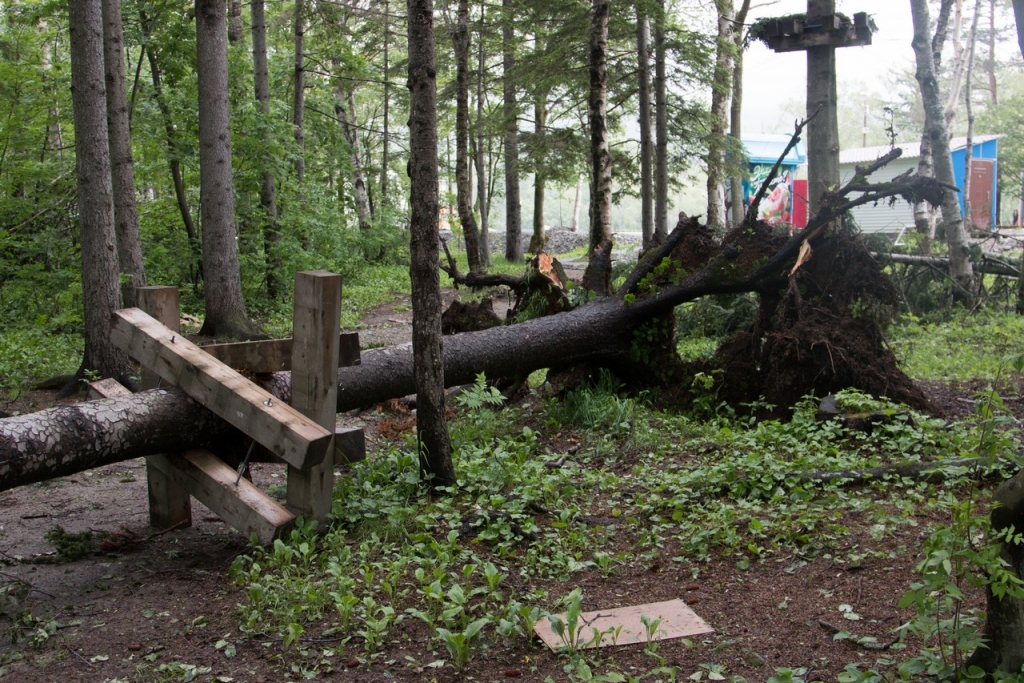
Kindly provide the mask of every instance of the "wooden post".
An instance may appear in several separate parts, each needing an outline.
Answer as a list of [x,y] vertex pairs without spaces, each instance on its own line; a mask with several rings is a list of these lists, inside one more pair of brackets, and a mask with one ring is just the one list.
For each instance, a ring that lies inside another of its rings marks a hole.
[[[296,273],[293,321],[292,371],[291,383],[293,407],[331,432],[335,433],[339,346],[341,289],[341,275],[322,271]],[[335,458],[332,447],[322,463],[304,470],[288,466],[287,499],[288,508],[297,515],[324,523],[331,509]]]
[[[831,45],[807,47],[807,116],[818,114],[808,122],[807,150],[808,170],[808,206],[809,216],[815,215],[820,207],[820,200],[823,193],[838,186],[840,179],[837,106],[836,63],[836,48]],[[833,17],[835,12],[835,0],[807,0],[807,23],[823,22],[826,17]]]
[[838,185],[840,180],[835,61],[835,48],[870,45],[872,41],[873,24],[866,13],[855,13],[851,22],[835,14],[835,0],[807,0],[807,13],[803,19],[783,18],[769,21],[765,39],[770,48],[777,52],[807,51],[807,116],[816,115],[807,124],[808,202],[809,214],[813,216],[819,209],[822,194]]
[[[192,525],[190,495],[186,490],[172,480],[162,471],[155,466],[152,458],[147,458],[146,463],[150,518],[150,524],[157,529],[166,529],[177,526],[187,527]],[[141,309],[175,332],[180,332],[180,305],[178,288],[169,286],[148,286],[139,288],[139,305]],[[143,368],[141,376],[141,389],[150,389],[157,386],[160,379],[155,373]]]

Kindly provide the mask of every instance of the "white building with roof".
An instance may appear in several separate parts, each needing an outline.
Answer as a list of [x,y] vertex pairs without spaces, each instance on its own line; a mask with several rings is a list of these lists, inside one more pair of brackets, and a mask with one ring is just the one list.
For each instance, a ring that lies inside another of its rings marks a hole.
[[[998,161],[998,135],[981,135],[974,137],[972,148],[972,203],[973,227],[984,230],[993,229],[997,224],[998,195],[997,191]],[[863,233],[884,233],[897,235],[914,228],[913,206],[898,197],[892,205],[887,201],[855,207],[851,213]],[[840,154],[840,166],[841,184],[847,182],[853,177],[854,167],[868,165],[890,151],[889,145],[842,150]],[[902,156],[876,172],[869,178],[873,182],[886,182],[909,170],[916,169],[920,155],[920,142],[897,144],[903,151]],[[950,142],[956,187],[963,189],[966,151],[966,137],[955,137]],[[962,216],[964,204],[962,193],[959,198]]]

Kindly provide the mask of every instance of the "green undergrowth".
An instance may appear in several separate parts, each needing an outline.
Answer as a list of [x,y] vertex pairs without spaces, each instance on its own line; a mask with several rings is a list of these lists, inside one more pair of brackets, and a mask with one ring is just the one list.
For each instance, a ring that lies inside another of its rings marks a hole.
[[964,381],[974,379],[991,380],[999,374],[1007,356],[1024,354],[1024,317],[1010,313],[984,312],[973,314],[960,312],[949,321],[931,324],[911,317],[891,329],[893,347],[905,370],[910,376],[918,379]]
[[72,334],[53,334],[33,329],[9,329],[0,332],[0,396],[15,395],[21,390],[40,380],[59,375],[73,373],[81,361],[83,346],[82,337]]
[[[337,484],[331,528],[321,535],[305,524],[269,548],[256,548],[233,564],[233,576],[245,593],[237,610],[243,631],[256,639],[280,638],[290,650],[282,658],[301,660],[310,672],[326,671],[337,656],[369,662],[402,648],[409,667],[462,669],[494,648],[532,648],[533,625],[572,601],[574,587],[622,572],[634,574],[663,559],[688,576],[698,576],[708,562],[728,562],[740,573],[765,562],[805,562],[824,557],[844,568],[884,552],[858,546],[852,539],[918,538],[921,515],[947,516],[958,503],[948,493],[975,474],[955,461],[980,455],[1017,453],[1016,436],[993,410],[976,422],[950,425],[853,392],[839,395],[845,410],[878,409],[892,417],[866,434],[815,417],[817,401],[802,401],[788,421],[719,417],[710,421],[656,410],[644,396],[623,396],[608,377],[598,385],[555,400],[536,390],[533,400],[514,408],[496,408],[493,395],[482,382],[460,398],[459,414],[451,425],[459,487],[446,496],[430,496],[421,488],[412,441],[393,445],[354,467]],[[943,488],[900,477],[883,477],[852,490],[841,485],[842,475],[815,481],[803,475],[922,462],[933,463],[949,477]],[[584,656],[571,629],[563,639],[565,680],[642,680],[636,670],[628,674]],[[678,680],[697,675],[653,661],[646,680]],[[411,643],[426,640],[428,649],[419,653]]]

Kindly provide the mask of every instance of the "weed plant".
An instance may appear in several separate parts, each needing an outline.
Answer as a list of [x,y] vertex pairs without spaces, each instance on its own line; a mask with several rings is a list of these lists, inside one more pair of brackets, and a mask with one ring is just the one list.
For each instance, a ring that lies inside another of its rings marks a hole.
[[[908,462],[949,462],[976,455],[983,441],[995,437],[981,425],[949,425],[852,391],[839,395],[844,408],[890,410],[893,420],[867,433],[850,431],[837,421],[819,421],[813,399],[799,403],[788,421],[722,417],[712,422],[654,410],[643,397],[624,397],[606,376],[594,385],[555,399],[541,395],[521,407],[501,408],[482,379],[459,399],[460,416],[451,424],[460,487],[449,496],[429,497],[419,482],[413,443],[395,444],[356,466],[337,485],[331,528],[321,536],[307,523],[268,550],[257,547],[234,563],[233,575],[246,593],[238,609],[243,631],[254,637],[279,637],[294,651],[316,659],[329,639],[328,653],[371,662],[394,646],[422,637],[429,650],[409,661],[409,666],[468,669],[476,657],[510,638],[529,644],[534,624],[574,602],[574,592],[586,576],[608,576],[628,567],[633,572],[666,551],[682,572],[698,575],[704,562],[728,560],[741,572],[755,564],[790,554],[803,563],[820,556],[853,568],[874,550],[850,544],[849,513],[866,517],[875,540],[916,526],[922,507],[944,515],[958,504],[928,484],[897,478],[881,479],[856,493],[842,488],[840,479],[808,479],[806,473],[836,472]],[[641,680],[606,666],[601,673],[579,646],[592,635],[563,621],[567,680]],[[646,673],[654,680],[674,680],[679,672],[659,662]],[[780,669],[772,680],[799,680],[799,669]],[[969,475],[965,468],[948,467],[952,483]],[[994,447],[1001,450],[1016,448],[1012,433]],[[976,566],[975,558],[964,558],[964,566]]]

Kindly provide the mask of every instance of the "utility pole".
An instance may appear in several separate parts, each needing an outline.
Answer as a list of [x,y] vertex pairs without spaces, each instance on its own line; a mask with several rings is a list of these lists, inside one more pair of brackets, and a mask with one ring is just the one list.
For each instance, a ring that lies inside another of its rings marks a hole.
[[822,193],[838,185],[840,179],[835,57],[836,48],[871,44],[872,26],[866,13],[854,14],[852,22],[835,14],[835,0],[808,0],[806,17],[774,20],[768,24],[766,42],[774,52],[806,51],[807,55],[807,116],[811,119],[807,126],[808,198],[809,215],[813,215],[819,210]]

